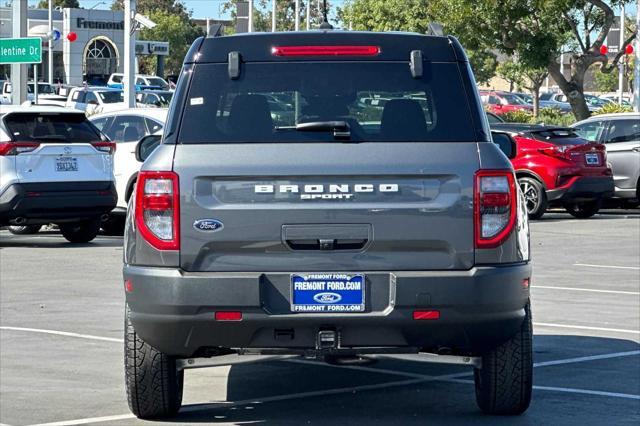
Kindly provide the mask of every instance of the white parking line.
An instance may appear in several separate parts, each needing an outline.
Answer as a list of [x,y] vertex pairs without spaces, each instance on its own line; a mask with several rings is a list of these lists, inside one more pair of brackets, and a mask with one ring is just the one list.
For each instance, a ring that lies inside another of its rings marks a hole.
[[602,268],[617,269],[636,270],[640,270],[640,267],[630,266],[624,266],[606,265],[588,264],[578,263],[574,263],[574,266],[579,266],[595,268]]
[[561,328],[582,330],[601,331],[621,333],[640,334],[640,330],[620,329],[612,328],[594,327],[588,326],[568,325],[564,324],[548,323],[534,322],[533,325],[536,326],[546,327]]
[[91,335],[60,331],[43,329],[27,328],[20,327],[0,326],[0,330],[20,331],[25,332],[30,332],[57,335],[68,337],[80,338],[92,340],[106,341],[110,342],[123,343],[123,339],[113,338]]
[[640,295],[640,292],[624,291],[612,290],[590,289],[570,287],[546,286],[540,286],[536,285],[530,287],[537,290],[537,288],[544,289],[563,290],[572,291],[593,292],[602,293],[620,294],[629,295]]
[[635,351],[630,351],[598,355],[582,357],[570,358],[561,360],[538,362],[540,363],[534,363],[534,367],[539,367],[559,365],[567,364],[572,363],[592,361],[599,360],[615,358],[631,356],[640,355],[640,349]]
[[136,417],[132,414],[128,414],[124,415],[118,415],[88,418],[48,423],[35,424],[29,426],[65,426],[82,425],[92,423],[107,422],[114,421],[132,419]]

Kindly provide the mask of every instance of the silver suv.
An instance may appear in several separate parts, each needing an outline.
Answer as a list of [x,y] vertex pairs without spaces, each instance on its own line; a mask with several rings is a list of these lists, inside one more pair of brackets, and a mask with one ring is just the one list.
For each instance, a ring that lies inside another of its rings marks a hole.
[[[386,354],[419,354],[426,360],[464,364],[475,369],[477,403],[485,413],[520,414],[529,406],[532,383],[532,343],[528,222],[509,159],[500,149],[512,154],[513,142],[507,134],[496,134],[494,145],[465,52],[455,38],[410,34],[325,31],[321,32],[259,34],[198,39],[187,54],[161,143],[143,164],[128,211],[125,239],[124,287],[126,294],[125,365],[129,407],[141,419],[174,415],[181,406],[184,368],[223,364],[252,355],[302,356],[321,359]],[[149,151],[141,141],[138,154]]]

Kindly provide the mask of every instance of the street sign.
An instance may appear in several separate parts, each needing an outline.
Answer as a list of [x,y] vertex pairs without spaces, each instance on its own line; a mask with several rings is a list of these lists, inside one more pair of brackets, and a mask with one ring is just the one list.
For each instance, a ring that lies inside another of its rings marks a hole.
[[32,37],[30,38],[4,38],[0,39],[0,64],[23,64],[42,63],[42,40],[38,37]]

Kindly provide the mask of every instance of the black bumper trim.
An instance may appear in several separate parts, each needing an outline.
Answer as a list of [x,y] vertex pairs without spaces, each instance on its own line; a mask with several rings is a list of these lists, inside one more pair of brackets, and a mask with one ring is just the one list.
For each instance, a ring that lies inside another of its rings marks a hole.
[[614,185],[613,178],[609,176],[604,176],[600,177],[582,177],[576,180],[571,187],[549,190],[546,193],[548,201],[561,202],[584,201],[596,201],[605,198],[611,197],[614,193]]
[[9,224],[17,218],[27,219],[22,224],[31,224],[70,221],[95,217],[110,212],[115,206],[117,202],[117,195],[115,185],[112,181],[98,181],[94,182],[17,183],[9,186],[0,194],[0,224]]

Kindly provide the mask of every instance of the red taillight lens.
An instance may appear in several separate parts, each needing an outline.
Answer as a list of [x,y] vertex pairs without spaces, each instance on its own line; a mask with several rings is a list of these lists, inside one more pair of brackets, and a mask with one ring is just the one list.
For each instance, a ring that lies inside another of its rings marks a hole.
[[413,319],[416,320],[436,320],[440,318],[440,312],[437,310],[428,310],[426,311],[414,311],[413,314]]
[[567,154],[570,148],[574,146],[564,145],[566,146],[555,146],[544,148],[539,149],[540,152],[546,155],[562,159],[571,159]]
[[479,170],[475,176],[474,205],[475,227],[475,248],[491,248],[496,247],[503,243],[512,231],[516,220],[517,199],[515,180],[512,170]]
[[150,245],[159,250],[179,250],[179,187],[178,175],[172,172],[141,171],[138,175],[135,204],[135,218],[137,227],[141,235]]
[[236,311],[222,311],[218,312],[215,312],[215,320],[220,321],[241,321],[242,319],[242,312]]
[[15,155],[19,154],[33,151],[38,148],[40,144],[35,142],[0,142],[0,156],[4,156]]
[[277,46],[272,48],[272,54],[275,56],[292,57],[315,56],[377,56],[380,52],[380,46],[344,46]]
[[102,141],[98,142],[93,142],[92,144],[97,150],[111,154],[114,154],[116,150],[116,144],[113,142],[105,141]]

